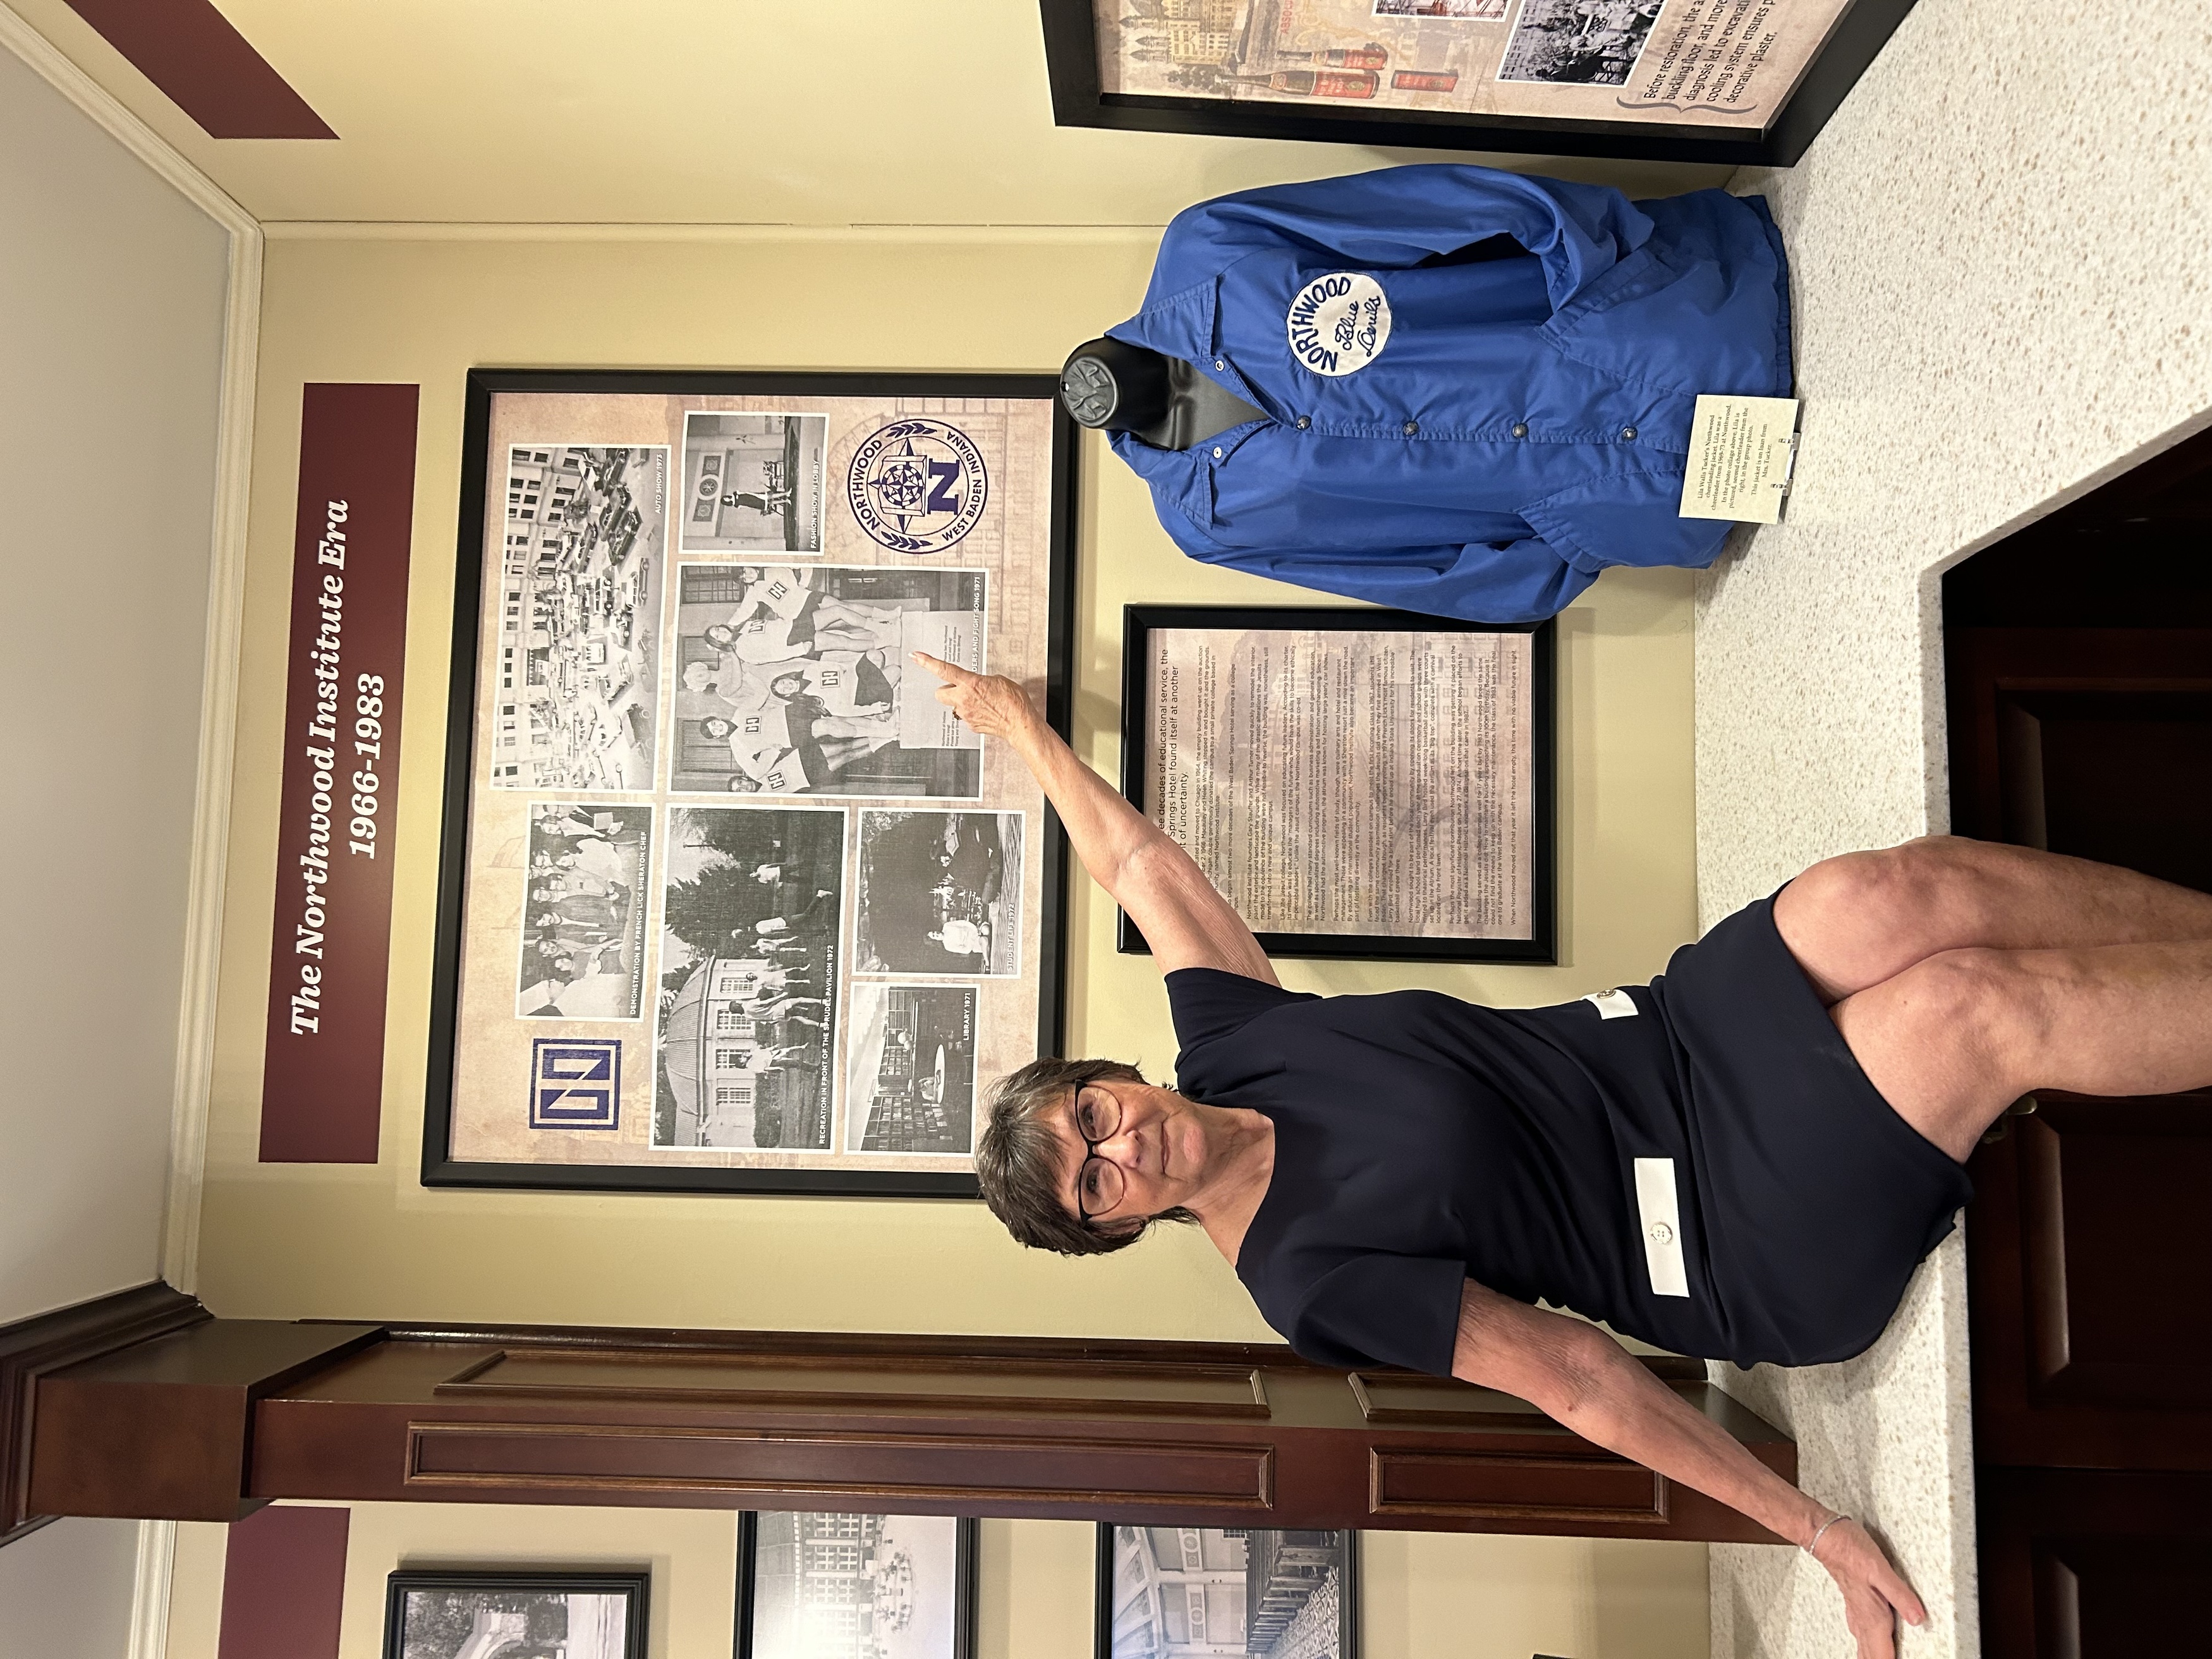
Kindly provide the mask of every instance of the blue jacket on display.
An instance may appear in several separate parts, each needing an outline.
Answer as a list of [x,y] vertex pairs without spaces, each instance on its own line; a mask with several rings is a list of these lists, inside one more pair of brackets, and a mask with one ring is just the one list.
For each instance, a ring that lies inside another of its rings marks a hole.
[[[1185,210],[1168,228],[1141,312],[1109,336],[1185,360],[1267,415],[1178,452],[1114,432],[1113,448],[1146,480],[1168,534],[1193,558],[1379,603],[1490,623],[1553,616],[1609,566],[1706,565],[1719,553],[1728,525],[1677,516],[1697,394],[1790,395],[1792,380],[1786,267],[1780,238],[1763,201],[1714,190],[1633,204],[1617,190],[1455,165],[1422,165],[1231,195]],[[1455,264],[1450,256],[1500,235],[1526,252]]]

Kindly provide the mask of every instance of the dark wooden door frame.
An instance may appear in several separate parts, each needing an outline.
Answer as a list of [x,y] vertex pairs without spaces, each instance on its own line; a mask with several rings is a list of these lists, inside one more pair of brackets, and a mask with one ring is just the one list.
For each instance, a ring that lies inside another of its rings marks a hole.
[[[39,1369],[7,1425],[9,1468],[21,1468],[20,1513],[230,1521],[275,1498],[854,1510],[1095,1520],[1134,1524],[1488,1532],[1713,1541],[1779,1542],[1735,1510],[1577,1437],[1512,1397],[1402,1371],[1329,1371],[1275,1346],[978,1337],[229,1321],[160,1285],[125,1294],[140,1316],[157,1302],[169,1324],[151,1334],[115,1317],[106,1348],[84,1349],[100,1304],[76,1311],[70,1363]],[[1654,1371],[1787,1480],[1796,1476],[1795,1443],[1707,1382],[1701,1362],[1652,1359]]]
[[[2007,1118],[1971,1161],[1978,1194],[1966,1218],[1983,1650],[2026,1659],[2195,1650],[2212,1538],[2212,1350],[2195,1337],[2191,1317],[2209,1283],[2195,1222],[2212,1175],[2212,1090],[2155,1098],[2089,1098],[2038,1090],[2033,1112]],[[2201,551],[2212,516],[2212,433],[2201,432],[1947,573],[1942,583],[1953,826],[1960,833],[2125,863],[2212,891],[2201,757],[2212,691],[2212,573]]]
[[[2212,1446],[2203,1437],[2209,1382],[2202,1369],[2145,1323],[2138,1352],[2117,1358],[2106,1348],[2085,1354],[2075,1328],[2084,1310],[2069,1304],[2067,1159],[2103,1142],[2155,1160],[2162,1146],[2200,1145],[2212,1115],[2212,1091],[2150,1098],[2087,1097],[2038,1091],[2035,1113],[2007,1120],[2003,1137],[1978,1148],[1972,1164],[1978,1194],[1970,1217],[1970,1318],[1976,1389],[1976,1455],[1983,1465],[2212,1472]],[[2140,1276],[2149,1300],[2160,1282],[2155,1262],[2144,1261]]]
[[211,1317],[200,1304],[159,1282],[133,1288],[82,1304],[0,1327],[0,1544],[9,1543],[57,1517],[36,1510],[29,1502],[34,1393],[41,1377],[84,1361],[202,1322]]
[[1977,1471],[1983,1653],[2037,1659],[2078,1659],[2081,1655],[2183,1653],[2197,1650],[2206,1560],[2212,1553],[2212,1475],[2198,1473],[1990,1466]]

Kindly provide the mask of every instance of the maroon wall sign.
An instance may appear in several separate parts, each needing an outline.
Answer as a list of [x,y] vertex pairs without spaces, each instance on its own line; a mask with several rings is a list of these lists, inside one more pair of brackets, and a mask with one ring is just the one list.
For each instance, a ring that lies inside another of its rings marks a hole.
[[377,1159],[392,881],[390,827],[397,794],[404,646],[419,387],[410,384],[310,384],[304,386],[274,932],[259,1152],[261,1162],[374,1163]]
[[346,1508],[282,1505],[263,1509],[228,1528],[217,1659],[337,1659],[339,1648],[350,1511]]
[[68,0],[70,7],[214,138],[334,139],[337,136],[210,0]]

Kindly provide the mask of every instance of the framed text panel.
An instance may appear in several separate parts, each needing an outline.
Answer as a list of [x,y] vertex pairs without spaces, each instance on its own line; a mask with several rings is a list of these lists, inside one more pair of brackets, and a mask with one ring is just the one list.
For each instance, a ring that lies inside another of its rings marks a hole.
[[[1556,960],[1556,699],[1554,623],[1489,625],[1382,609],[1128,606],[1125,621],[1123,793],[1188,850],[1273,956],[1549,963]],[[1124,952],[1149,949],[1125,914],[1118,943]]]

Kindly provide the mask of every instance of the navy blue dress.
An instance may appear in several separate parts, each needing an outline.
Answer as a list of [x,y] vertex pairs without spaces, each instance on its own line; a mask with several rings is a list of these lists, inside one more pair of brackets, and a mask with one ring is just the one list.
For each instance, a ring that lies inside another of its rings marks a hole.
[[[1269,1324],[1307,1358],[1344,1368],[1383,1364],[1449,1375],[1462,1281],[1574,1310],[1672,1352],[1740,1363],[1817,1364],[1852,1357],[1881,1334],[1918,1261],[1948,1234],[1972,1188],[1962,1168],[1903,1121],[1867,1079],[1773,926],[1771,900],[1760,900],[1674,954],[1665,975],[1610,998],[1615,1018],[1589,1000],[1536,1010],[1492,1010],[1430,991],[1320,999],[1213,969],[1182,969],[1166,977],[1178,1037],[1177,1088],[1194,1100],[1261,1111],[1276,1127],[1273,1177],[1242,1245],[1237,1269]],[[1656,1226],[1638,1181],[1663,1163],[1673,1186],[1671,1212]]]

